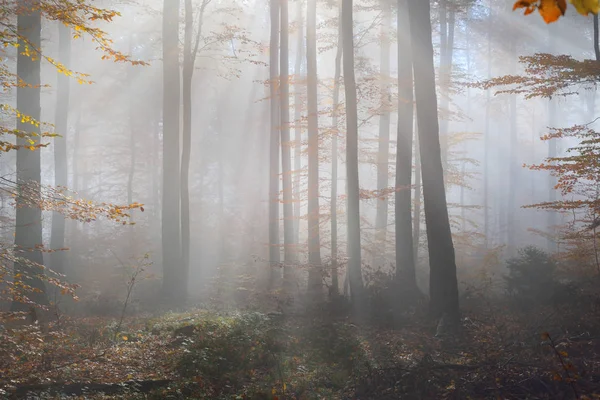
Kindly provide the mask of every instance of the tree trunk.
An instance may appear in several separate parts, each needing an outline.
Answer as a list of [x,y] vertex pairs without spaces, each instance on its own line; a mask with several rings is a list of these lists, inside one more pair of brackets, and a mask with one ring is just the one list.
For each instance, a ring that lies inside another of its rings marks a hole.
[[162,220],[163,283],[163,296],[175,305],[182,305],[187,297],[187,281],[186,270],[182,262],[181,251],[180,216],[180,159],[179,155],[180,147],[180,90],[181,86],[179,64],[179,0],[165,0],[163,14],[163,187]]
[[183,124],[181,156],[181,169],[180,173],[181,185],[180,195],[181,197],[181,229],[182,263],[187,275],[190,268],[190,210],[189,187],[189,169],[191,157],[192,103],[193,59],[196,55],[192,53],[193,21],[193,9],[192,0],[184,0],[185,8],[184,48],[182,76],[183,108]]
[[317,7],[316,0],[308,0],[307,7],[307,97],[308,119],[308,240],[309,262],[309,291],[315,296],[320,295],[322,287],[322,277],[320,248],[319,215],[319,133],[318,128],[317,55],[316,23]]
[[[390,36],[391,14],[391,3],[387,0],[382,0],[382,9],[383,14],[381,34],[380,63],[380,114],[377,161],[377,187],[378,191],[383,192],[388,188],[389,182],[389,154],[390,132],[390,92],[389,88],[390,72]],[[382,267],[385,263],[386,242],[388,218],[388,200],[387,195],[378,197],[377,202],[375,227],[376,233],[375,244],[376,244],[374,261],[375,267]]]
[[270,21],[271,25],[270,40],[270,69],[269,73],[270,87],[270,117],[271,121],[270,134],[270,157],[269,180],[269,196],[270,200],[269,209],[269,261],[270,265],[269,288],[273,288],[276,278],[280,276],[279,269],[281,258],[279,244],[279,176],[280,166],[279,151],[280,141],[279,86],[279,0],[270,0]]
[[[68,118],[70,99],[70,82],[69,77],[59,72],[57,75],[57,95],[55,119],[55,126],[57,133],[62,136],[54,138],[54,183],[57,188],[61,187],[64,188],[68,186],[68,165],[67,149],[68,127]],[[50,246],[54,250],[60,249],[65,247],[65,217],[61,214],[57,212],[52,212],[52,224]],[[71,35],[70,28],[59,22],[58,30],[59,34],[59,61],[68,68],[71,68]],[[68,254],[64,251],[56,251],[50,254],[50,268],[57,273],[65,273],[68,269]]]
[[407,10],[407,0],[398,0],[399,15],[397,23],[398,47],[398,115],[395,200],[396,264],[396,277],[409,287],[416,288],[416,279],[413,242],[413,236],[411,201],[412,171],[413,121],[414,100],[413,95],[413,64],[411,44],[410,25]]
[[[507,254],[510,258],[516,255],[516,249],[518,226],[518,210],[516,206],[516,191],[519,186],[519,180],[518,149],[517,112],[517,99],[515,94],[511,94],[509,99],[510,119],[510,141],[509,176],[507,215]],[[517,65],[516,40],[513,39],[510,44],[511,64],[511,74],[515,74]]]
[[430,270],[430,307],[432,315],[436,318],[446,314],[453,320],[459,319],[458,291],[455,258],[448,213],[440,148],[434,64],[429,1],[409,0],[409,13],[412,41],[415,93],[422,165],[424,204],[429,252]]
[[[483,209],[484,213],[484,248],[489,250],[490,243],[489,245],[490,230],[489,228],[490,222],[489,210],[490,212],[489,196],[490,157],[491,133],[490,125],[491,117],[491,91],[489,88],[486,92],[485,123],[484,134],[484,146],[483,165],[484,169],[483,173],[484,199]],[[491,17],[492,13],[491,2],[490,0],[490,7],[488,19],[487,57],[487,79],[491,79],[491,70],[492,66],[491,55],[491,50],[492,46],[491,41],[491,32],[492,22]]]
[[421,162],[419,140],[419,132],[417,120],[415,118],[414,125],[414,141],[415,163],[415,188],[414,193],[413,230],[413,253],[415,269],[418,264],[421,232],[421,201],[422,193],[421,170]]
[[342,17],[342,7],[340,2],[339,6],[338,29],[338,40],[335,61],[335,69],[333,93],[333,101],[332,128],[334,133],[332,137],[332,153],[331,157],[332,167],[331,197],[330,204],[331,228],[331,262],[332,290],[331,294],[335,296],[339,294],[338,268],[338,230],[337,226],[338,176],[338,137],[339,133],[338,122],[338,113],[340,89],[341,71],[341,64],[343,52]]
[[[135,175],[136,153],[136,118],[134,108],[134,101],[133,101],[135,94],[130,90],[128,109],[129,113],[129,119],[130,139],[129,143],[130,157],[130,162],[127,185],[127,200],[128,204],[133,204],[133,186]],[[129,242],[130,252],[137,257],[137,253],[135,245],[135,225],[129,225]],[[128,82],[134,82],[134,68],[136,67],[130,65],[128,68]],[[129,52],[131,54],[134,46],[133,41],[133,35],[130,35]],[[131,217],[131,222],[134,222],[134,213],[132,209],[130,213]]]
[[[41,305],[48,305],[48,299],[43,279],[43,270],[37,266],[43,265],[42,253],[37,247],[43,245],[42,232],[42,213],[40,208],[36,206],[30,206],[17,196],[15,240],[16,249],[23,252],[21,256],[22,262],[17,261],[14,265],[15,280],[30,286],[35,292],[23,294],[35,303]],[[40,100],[41,89],[40,84],[41,58],[36,56],[34,61],[23,51],[19,51],[17,61],[17,77],[32,87],[17,86],[17,108],[20,113],[40,122],[41,111]],[[17,137],[17,146],[24,146],[18,150],[16,158],[17,182],[21,185],[31,184],[37,186],[41,184],[41,149],[29,150],[29,146],[35,146],[40,143],[40,128],[17,117],[17,130],[28,134],[28,137]],[[36,11],[29,11],[18,15],[17,22],[20,49],[29,49],[32,54],[41,49],[41,15],[38,8],[38,2],[34,1],[31,8]],[[14,300],[12,306],[13,311],[29,310],[29,306],[21,302],[17,295]],[[33,189],[30,201],[39,202],[41,197],[39,190]],[[32,145],[28,140],[34,141]]]
[[595,61],[600,61],[600,52],[599,31],[599,19],[598,14],[593,14],[593,36],[594,34],[593,40],[595,56]]
[[358,157],[358,124],[356,84],[354,68],[353,17],[353,0],[342,0],[343,63],[344,82],[346,105],[346,155],[348,216],[348,269],[350,290],[353,304],[356,309],[360,309],[363,296],[363,285],[361,269],[361,244],[360,221],[360,203]]
[[302,64],[305,56],[304,51],[304,31],[303,0],[297,0],[297,17],[298,29],[296,58],[294,76],[295,74],[294,83],[294,119],[295,123],[294,136],[294,168],[295,172],[294,177],[294,242],[299,243],[300,214],[301,204],[301,196],[300,192],[301,182],[301,167],[302,169],[301,159],[302,141],[301,143],[302,129],[302,91],[303,87],[302,76]]
[[[555,235],[555,229],[557,222],[557,213],[553,210],[549,210],[547,222],[548,227],[547,250],[550,254],[555,252],[557,243]],[[557,116],[557,104],[555,98],[550,98],[548,106],[548,126],[551,128],[556,128]],[[557,182],[556,177],[551,174],[548,174],[548,201],[552,202],[556,201],[556,191],[555,187]],[[555,158],[557,154],[557,139],[552,139],[548,141],[548,158]],[[549,53],[553,53],[555,46],[555,39],[553,34],[549,30]]]
[[284,279],[287,285],[293,280],[293,264],[296,260],[296,246],[294,242],[294,223],[292,189],[291,162],[290,120],[289,103],[289,27],[288,0],[280,0],[281,24],[280,38],[281,42],[280,55],[281,93],[280,106],[281,104],[281,144],[283,196],[284,234]]

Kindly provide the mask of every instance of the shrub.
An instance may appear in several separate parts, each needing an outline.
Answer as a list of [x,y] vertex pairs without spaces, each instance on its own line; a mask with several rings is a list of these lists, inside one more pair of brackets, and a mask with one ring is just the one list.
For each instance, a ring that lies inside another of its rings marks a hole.
[[508,274],[504,277],[506,284],[506,291],[517,300],[520,306],[526,307],[538,303],[548,303],[553,297],[559,285],[555,278],[555,273],[557,266],[550,256],[544,251],[532,246],[529,246],[518,250],[518,256],[508,259],[506,263]]

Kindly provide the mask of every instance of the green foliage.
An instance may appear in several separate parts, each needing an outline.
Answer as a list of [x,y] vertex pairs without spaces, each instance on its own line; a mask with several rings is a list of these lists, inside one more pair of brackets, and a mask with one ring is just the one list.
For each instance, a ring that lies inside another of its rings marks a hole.
[[262,367],[273,367],[276,360],[271,353],[275,345],[269,329],[269,320],[263,315],[256,312],[235,317],[219,317],[206,319],[195,325],[192,334],[188,335],[184,341],[185,353],[178,363],[178,370],[183,376],[190,377],[200,376],[215,383],[229,384],[238,383],[251,378],[255,370]]
[[547,253],[533,246],[529,246],[524,248],[519,249],[517,257],[510,258],[505,264],[509,272],[505,277],[507,292],[515,297],[519,302],[519,304],[524,306],[539,302],[546,302],[551,299],[557,284],[554,276],[557,266],[556,264]]

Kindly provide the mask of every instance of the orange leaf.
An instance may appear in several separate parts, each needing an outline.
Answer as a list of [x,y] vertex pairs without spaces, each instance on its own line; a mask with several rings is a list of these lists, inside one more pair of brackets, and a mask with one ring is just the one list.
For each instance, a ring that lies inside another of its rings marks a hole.
[[548,24],[556,21],[564,14],[566,10],[566,0],[540,0],[540,4],[538,6],[538,10],[544,21]]

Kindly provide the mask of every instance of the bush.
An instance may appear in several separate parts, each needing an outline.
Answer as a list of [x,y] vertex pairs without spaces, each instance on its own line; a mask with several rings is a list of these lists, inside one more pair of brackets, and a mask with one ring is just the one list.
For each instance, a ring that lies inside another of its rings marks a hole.
[[550,302],[561,285],[556,281],[555,274],[557,266],[550,256],[544,251],[532,246],[519,249],[517,256],[507,260],[506,265],[509,273],[504,277],[508,294],[514,297],[518,302],[520,307],[526,307],[536,304],[546,304]]

